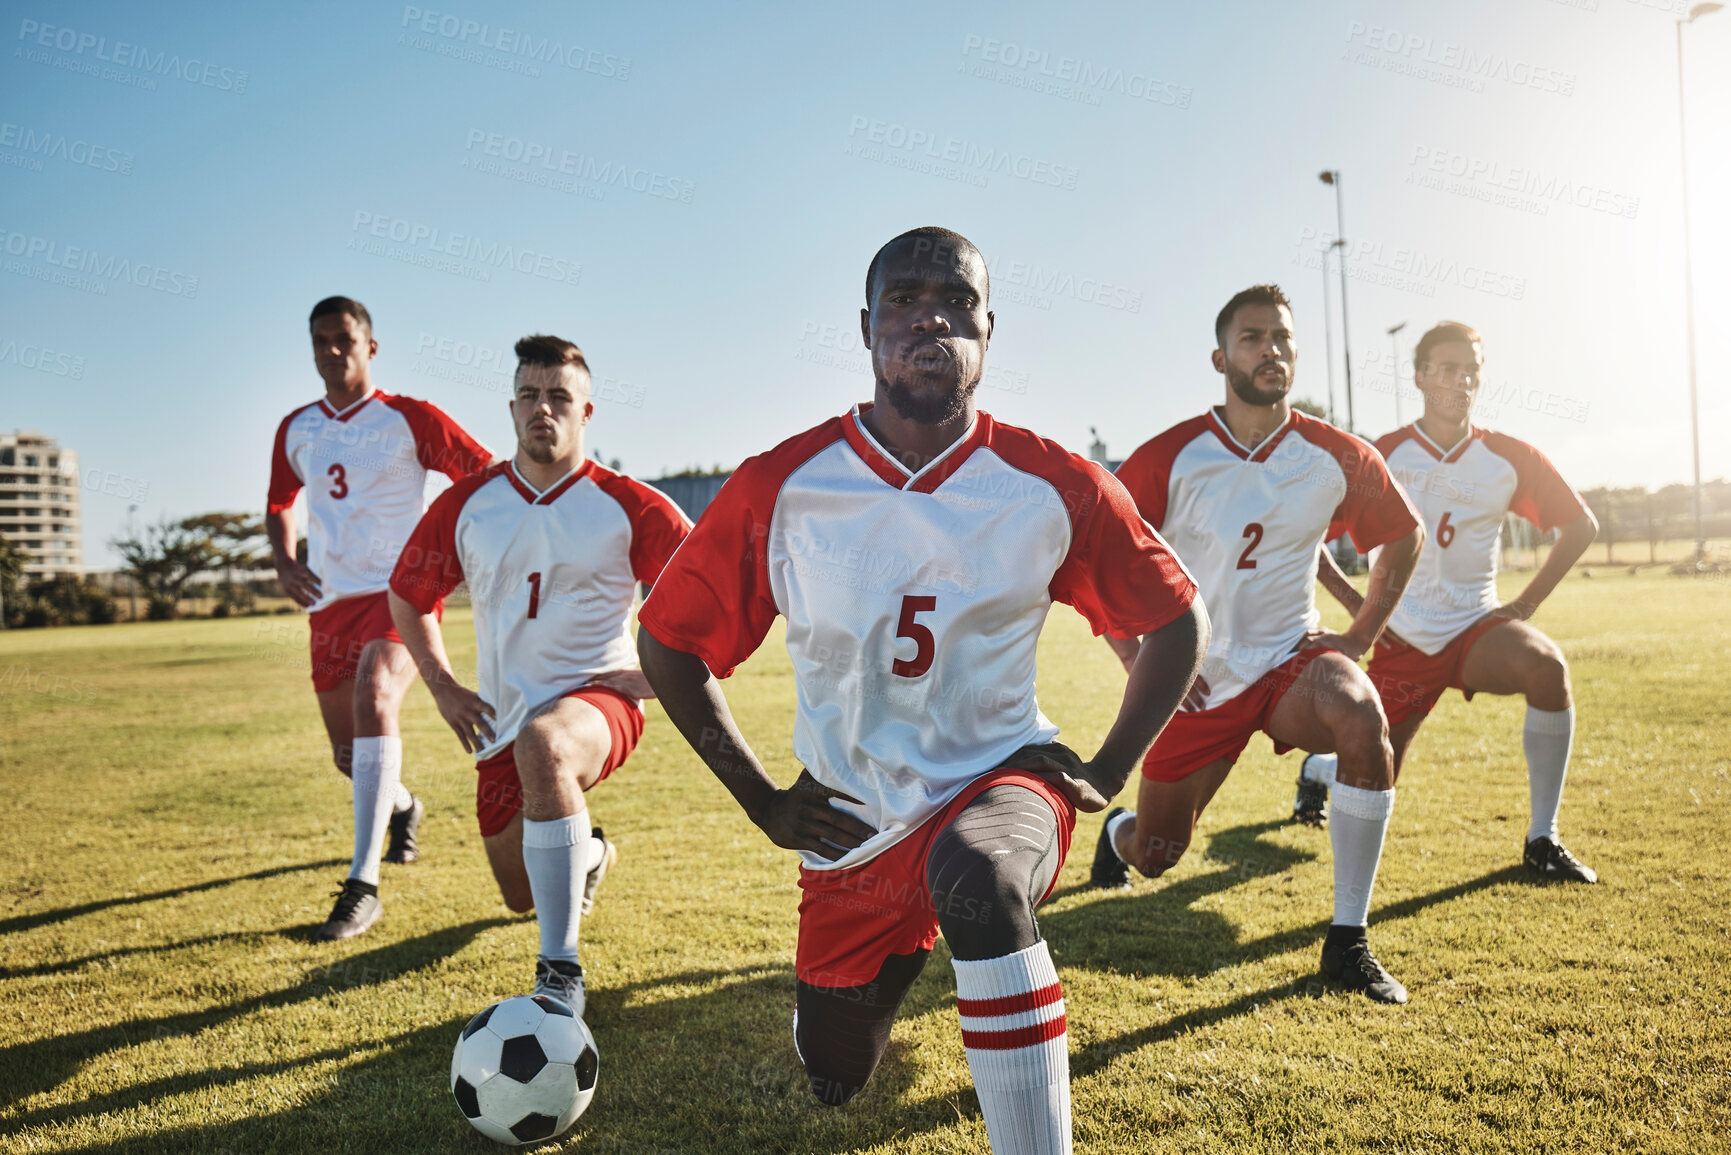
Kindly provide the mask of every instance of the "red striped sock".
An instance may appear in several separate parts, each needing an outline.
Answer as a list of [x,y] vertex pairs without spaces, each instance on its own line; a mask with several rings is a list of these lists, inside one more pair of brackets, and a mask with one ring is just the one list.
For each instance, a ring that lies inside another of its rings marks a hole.
[[954,960],[964,1046],[994,1153],[998,1155],[1048,1155],[1071,1151],[1071,1130],[1066,1021],[1062,991],[1044,940],[1015,954],[979,961]]

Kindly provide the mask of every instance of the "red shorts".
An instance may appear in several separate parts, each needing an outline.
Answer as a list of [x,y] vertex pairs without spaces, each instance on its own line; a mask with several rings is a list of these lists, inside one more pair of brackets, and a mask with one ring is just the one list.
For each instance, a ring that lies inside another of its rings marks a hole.
[[[366,645],[373,640],[382,639],[401,643],[402,639],[393,624],[386,590],[342,599],[309,615],[311,630],[312,680],[316,692],[326,692],[356,678],[358,661]],[[442,616],[442,604],[434,611]]]
[[894,845],[866,863],[843,870],[800,869],[801,902],[796,962],[796,976],[808,984],[827,987],[863,986],[875,980],[888,956],[933,949],[939,934],[939,921],[926,882],[926,862],[935,836],[983,791],[995,785],[1012,784],[1026,787],[1046,801],[1058,819],[1060,870],[1068,852],[1077,813],[1072,803],[1046,778],[1026,771],[1001,769],[987,772],[968,784],[957,797]]
[[1469,702],[1475,692],[1463,685],[1462,672],[1467,654],[1477,640],[1490,630],[1507,623],[1510,619],[1497,617],[1480,619],[1457,635],[1436,655],[1428,655],[1402,640],[1387,634],[1377,642],[1367,672],[1382,701],[1389,724],[1393,726],[1414,715],[1428,715],[1448,688],[1460,689]]
[[[1320,647],[1300,651],[1266,673],[1239,695],[1217,706],[1199,711],[1179,711],[1160,734],[1143,762],[1143,777],[1160,782],[1177,782],[1220,759],[1237,759],[1257,731],[1265,731],[1274,708],[1312,660],[1329,650]],[[1274,740],[1275,753],[1283,754],[1293,747]]]
[[[503,831],[522,807],[522,790],[515,762],[513,742],[477,764],[476,812],[481,836],[490,837]],[[605,779],[627,760],[641,737],[645,723],[644,714],[636,700],[609,687],[585,686],[560,696],[581,699],[598,709],[606,722],[611,738],[611,747],[597,782]]]

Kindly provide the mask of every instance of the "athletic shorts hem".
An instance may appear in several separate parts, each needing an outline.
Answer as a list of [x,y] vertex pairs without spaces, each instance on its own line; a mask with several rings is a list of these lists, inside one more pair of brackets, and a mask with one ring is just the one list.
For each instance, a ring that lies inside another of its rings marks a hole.
[[1458,633],[1436,655],[1430,655],[1402,640],[1385,634],[1375,647],[1367,672],[1381,699],[1390,725],[1395,725],[1417,715],[1423,716],[1432,711],[1448,689],[1458,689],[1469,702],[1476,692],[1465,686],[1463,676],[1465,659],[1473,646],[1485,634],[1512,621],[1507,618],[1486,616]]
[[[503,831],[522,808],[522,789],[515,762],[513,741],[495,753],[477,762],[476,813],[481,836],[491,837]],[[644,714],[637,700],[610,687],[587,685],[563,694],[560,698],[579,698],[594,706],[606,721],[611,739],[610,750],[595,784],[605,780],[628,759],[641,737],[645,723]]]
[[[1256,731],[1266,732],[1273,710],[1311,662],[1329,650],[1322,646],[1299,651],[1262,675],[1255,683],[1233,698],[1214,707],[1198,711],[1178,712],[1158,737],[1142,764],[1143,777],[1156,782],[1178,782],[1222,759],[1238,759]],[[1276,754],[1283,754],[1294,748],[1271,736]]]

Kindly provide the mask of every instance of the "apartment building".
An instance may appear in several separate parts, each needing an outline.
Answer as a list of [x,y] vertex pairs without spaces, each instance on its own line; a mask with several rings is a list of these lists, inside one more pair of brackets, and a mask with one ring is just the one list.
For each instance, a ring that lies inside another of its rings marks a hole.
[[33,431],[0,432],[0,535],[23,548],[31,559],[25,570],[29,576],[81,575],[83,571],[79,473],[76,452],[59,446],[55,440]]

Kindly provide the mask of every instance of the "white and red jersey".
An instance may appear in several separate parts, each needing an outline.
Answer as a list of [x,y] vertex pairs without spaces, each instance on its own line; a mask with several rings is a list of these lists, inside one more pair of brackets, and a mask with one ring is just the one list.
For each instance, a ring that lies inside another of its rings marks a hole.
[[437,471],[457,480],[485,469],[492,459],[490,451],[465,432],[452,418],[428,402],[374,390],[339,413],[323,399],[292,412],[279,426],[274,443],[267,509],[271,515],[291,507],[302,487],[307,488],[308,565],[321,581],[321,597],[310,609],[323,610],[336,600],[385,591],[398,555],[425,508],[425,484],[428,471]]
[[726,676],[761,644],[777,614],[784,617],[797,688],[793,752],[815,779],[862,802],[839,804],[879,832],[833,863],[806,852],[805,864],[815,870],[850,868],[888,849],[955,797],[967,784],[1024,745],[1052,741],[1058,732],[1035,701],[1035,645],[1054,600],[1074,606],[1098,632],[1141,635],[1186,613],[1196,587],[1177,559],[1139,517],[1123,488],[1102,468],[1032,434],[977,413],[971,431],[925,468],[912,473],[876,443],[860,420],[868,405],[823,424],[743,463],[709,506],[644,605],[638,621],[665,645],[700,656],[717,676]]
[[478,693],[493,707],[493,742],[475,755],[479,762],[507,747],[533,712],[601,674],[638,668],[630,623],[637,582],[654,583],[691,525],[672,500],[649,486],[588,460],[544,491],[536,491],[508,461],[457,483],[436,498],[404,547],[389,588],[425,615],[460,582],[467,580],[477,640]]
[[1216,409],[1176,425],[1143,445],[1122,464],[1117,474],[1150,524],[1163,535],[1196,578],[1213,626],[1211,647],[1187,709],[1208,709],[1233,699],[1293,653],[1321,621],[1314,602],[1318,546],[1349,531],[1361,552],[1410,534],[1418,517],[1373,447],[1334,426],[1293,409],[1283,424],[1253,449],[1236,441]]
[[1436,655],[1459,633],[1499,605],[1496,584],[1504,515],[1511,512],[1544,530],[1567,525],[1586,512],[1586,505],[1541,452],[1516,438],[1476,428],[1452,448],[1443,450],[1414,423],[1386,435],[1375,443],[1393,474],[1420,510],[1427,536],[1425,548],[1387,628],[1423,653]]

